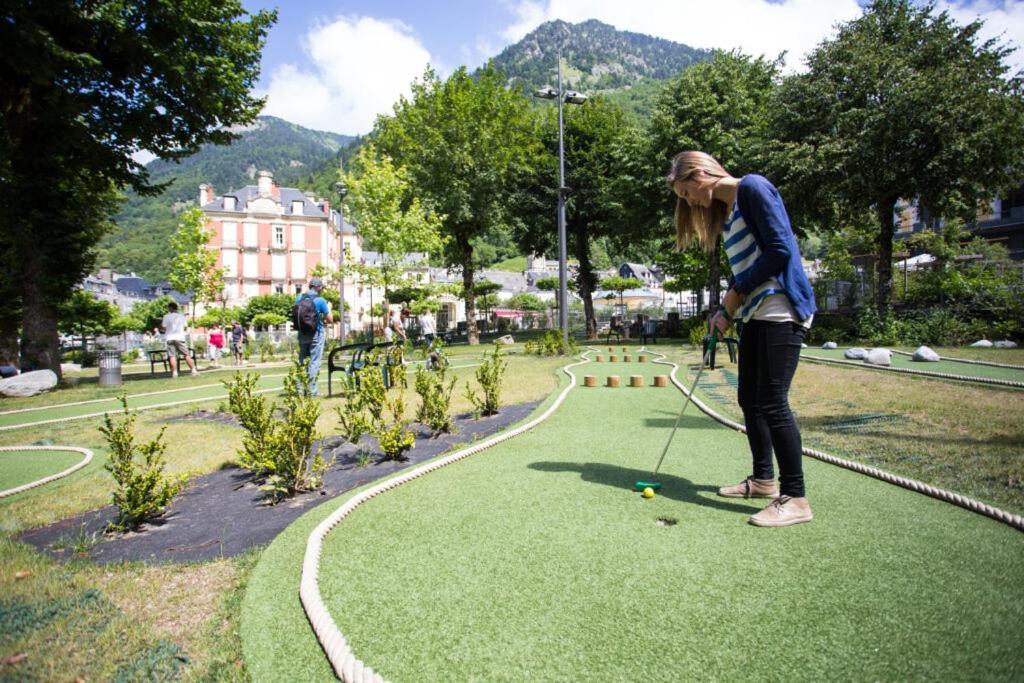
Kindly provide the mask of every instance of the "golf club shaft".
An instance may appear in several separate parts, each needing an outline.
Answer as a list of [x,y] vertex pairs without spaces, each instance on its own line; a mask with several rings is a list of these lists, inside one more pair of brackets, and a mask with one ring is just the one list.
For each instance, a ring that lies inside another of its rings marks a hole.
[[656,466],[652,473],[652,479],[657,475],[670,447],[683,416],[692,398],[694,392],[705,367],[707,365],[709,358],[715,347],[715,343],[713,340],[709,345],[708,349],[702,359],[701,364],[683,407],[676,419],[673,429]]

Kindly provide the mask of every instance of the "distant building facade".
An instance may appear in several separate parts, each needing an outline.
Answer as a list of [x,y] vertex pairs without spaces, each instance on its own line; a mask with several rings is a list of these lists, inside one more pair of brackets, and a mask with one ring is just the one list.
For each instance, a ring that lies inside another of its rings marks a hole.
[[[318,200],[298,189],[281,187],[274,183],[272,173],[262,170],[257,176],[257,185],[250,185],[217,197],[212,186],[205,184],[199,186],[199,204],[207,218],[207,229],[214,233],[208,246],[218,252],[218,267],[224,268],[224,298],[227,305],[244,305],[252,297],[276,293],[295,294],[304,290],[314,270],[320,265],[337,272],[343,243],[347,259],[360,260],[362,252],[361,242],[353,226],[343,221],[338,211],[332,209],[328,200]],[[346,299],[351,309],[357,302],[354,288],[351,294],[346,288]]]

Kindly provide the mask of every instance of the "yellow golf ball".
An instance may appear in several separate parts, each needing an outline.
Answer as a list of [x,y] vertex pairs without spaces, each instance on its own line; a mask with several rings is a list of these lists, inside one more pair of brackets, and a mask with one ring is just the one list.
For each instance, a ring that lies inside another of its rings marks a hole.
[[646,487],[642,492],[642,496],[645,498],[654,498],[655,494],[654,490],[650,487]]

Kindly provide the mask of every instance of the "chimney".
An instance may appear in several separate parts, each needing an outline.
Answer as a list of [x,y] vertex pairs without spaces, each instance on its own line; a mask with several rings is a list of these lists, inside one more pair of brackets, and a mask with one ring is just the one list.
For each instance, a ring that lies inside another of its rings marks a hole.
[[199,206],[201,207],[213,200],[213,187],[208,184],[204,183],[199,185]]
[[273,181],[273,174],[268,171],[260,171],[258,174],[258,192],[260,197],[269,197],[272,195]]

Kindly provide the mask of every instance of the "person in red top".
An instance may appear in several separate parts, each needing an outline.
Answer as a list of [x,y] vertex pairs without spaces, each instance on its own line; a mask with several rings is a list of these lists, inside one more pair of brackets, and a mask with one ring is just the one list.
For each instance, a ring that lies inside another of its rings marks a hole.
[[218,324],[213,324],[210,330],[209,334],[207,350],[208,357],[212,364],[217,365],[225,342],[223,331]]

